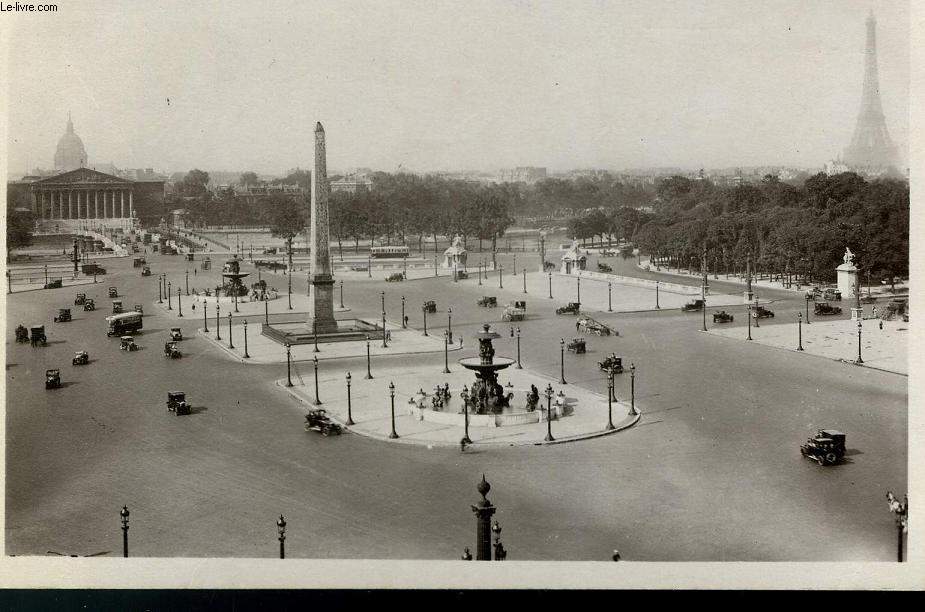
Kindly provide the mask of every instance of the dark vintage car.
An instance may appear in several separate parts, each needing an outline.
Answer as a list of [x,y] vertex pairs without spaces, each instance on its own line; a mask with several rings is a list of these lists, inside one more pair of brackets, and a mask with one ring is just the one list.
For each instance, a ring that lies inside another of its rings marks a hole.
[[112,303],[112,310],[113,314],[119,314],[124,312],[124,309],[122,300],[114,300]]
[[465,280],[469,278],[468,272],[464,270],[457,270],[456,273],[456,278],[459,280]]
[[731,313],[727,313],[724,309],[723,311],[715,312],[713,315],[713,323],[724,323],[733,322],[734,317]]
[[191,414],[191,407],[187,402],[185,398],[185,392],[173,391],[167,392],[167,410],[175,412],[176,415],[187,415]]
[[29,342],[29,330],[20,324],[17,327],[15,331],[16,342],[21,343]]
[[586,353],[586,342],[584,338],[573,338],[567,343],[566,347],[568,351],[573,352],[577,354],[581,354]]
[[705,301],[702,299],[694,299],[687,303],[682,306],[682,311],[688,312],[693,311],[701,311],[705,306]]
[[340,425],[332,421],[324,409],[313,409],[306,414],[304,427],[306,431],[319,431],[323,436],[336,435],[341,434],[342,430]]
[[84,305],[86,301],[86,294],[84,293],[77,293],[74,301],[74,305]]
[[84,311],[95,311],[95,303],[93,299],[89,298],[87,298],[83,306]]
[[137,258],[133,258],[133,267],[137,268],[142,266],[143,264],[143,259],[139,257],[135,257]]
[[68,307],[59,309],[59,314],[55,317],[53,319],[54,322],[70,322],[72,319],[71,315],[71,311]]
[[114,297],[118,297],[118,291],[116,287],[109,287],[108,290],[108,297],[112,298]]
[[102,275],[106,274],[106,269],[94,263],[88,264],[83,264],[81,268],[81,272],[85,275]]
[[808,439],[800,448],[801,453],[804,457],[815,460],[821,465],[833,465],[842,460],[845,455],[846,449],[845,445],[846,435],[845,433],[832,429],[819,429],[814,437]]
[[764,318],[774,318],[774,312],[762,306],[756,306],[752,308],[752,314],[753,318],[759,319]]
[[149,266],[143,266],[141,274],[143,276],[151,276],[151,271]]
[[494,296],[484,296],[477,300],[477,305],[481,307],[497,307],[497,298]]
[[76,351],[74,356],[72,360],[72,365],[85,365],[89,363],[89,357],[87,351]]
[[31,326],[30,329],[30,336],[31,346],[35,347],[40,344],[43,346],[47,346],[47,338],[44,330],[44,326]]
[[186,260],[189,261],[194,261],[194,253],[192,252],[188,252],[190,253],[186,253]]
[[46,283],[44,286],[45,289],[49,289],[62,288],[63,284],[62,279],[53,279]]
[[609,372],[612,366],[614,373],[623,373],[624,370],[622,361],[622,357],[619,357],[612,353],[602,361],[598,363],[599,369],[605,372]]
[[556,309],[556,315],[569,314],[578,315],[580,307],[580,303],[576,302],[569,302],[566,306],[560,307]]
[[400,282],[404,281],[404,274],[401,272],[397,272],[388,276],[386,279],[387,282]]
[[136,312],[143,315],[143,305],[141,304],[134,304],[133,308],[134,312]]
[[170,337],[172,341],[182,341],[183,339],[181,328],[177,327],[173,327],[170,331]]
[[121,336],[120,341],[120,350],[130,351],[137,351],[139,347],[136,344],[133,337],[127,335],[125,336]]
[[170,341],[165,343],[164,350],[164,357],[174,359],[182,357],[182,354],[178,348],[176,342]]
[[422,309],[424,312],[431,313],[436,313],[436,304],[434,300],[430,300],[424,302]]
[[61,388],[62,384],[61,385],[60,371],[57,369],[46,369],[46,375],[45,386],[46,390],[50,389],[54,389]]
[[842,296],[840,290],[832,288],[826,288],[823,293],[823,299],[827,301],[842,301]]
[[598,262],[597,267],[599,272],[609,273],[613,271],[611,266],[607,264],[602,262]]
[[826,302],[816,302],[814,305],[814,315],[837,315],[842,313],[841,307],[833,306]]

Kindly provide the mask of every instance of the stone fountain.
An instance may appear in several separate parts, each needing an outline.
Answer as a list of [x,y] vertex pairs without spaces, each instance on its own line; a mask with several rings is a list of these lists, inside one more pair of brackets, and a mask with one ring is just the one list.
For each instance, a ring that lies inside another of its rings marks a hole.
[[248,293],[241,280],[250,275],[247,273],[240,272],[240,262],[235,254],[233,258],[226,261],[223,267],[222,276],[225,280],[223,290],[226,296],[241,297]]
[[503,388],[498,382],[498,372],[509,367],[515,363],[514,359],[503,357],[496,357],[492,341],[502,336],[490,330],[490,324],[483,324],[483,330],[475,335],[479,343],[479,357],[466,358],[459,360],[460,365],[475,372],[476,382],[472,384],[471,395],[473,404],[478,414],[490,413],[494,414],[501,413],[505,408],[509,408],[513,393],[505,394]]

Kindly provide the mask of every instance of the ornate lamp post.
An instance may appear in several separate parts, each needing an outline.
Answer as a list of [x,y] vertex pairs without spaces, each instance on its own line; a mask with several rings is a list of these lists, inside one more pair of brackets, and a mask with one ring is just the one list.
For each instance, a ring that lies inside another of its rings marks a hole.
[[182,308],[182,296],[181,291],[178,287],[178,307],[179,311],[178,318],[182,318],[183,317]]
[[659,289],[660,283],[657,279],[655,282],[655,292],[656,304],[655,308],[660,310],[659,299]]
[[168,280],[167,285],[168,310],[172,310],[172,284]]
[[502,528],[496,519],[491,528],[494,538],[494,560],[499,561],[505,560],[506,556],[506,552],[500,539]]
[[312,404],[316,406],[323,404],[322,403],[319,398],[319,392],[318,369],[319,364],[317,356],[313,357],[314,376],[315,394],[315,398]]
[[232,313],[230,312],[228,313],[229,337],[229,348],[232,349],[234,348],[233,344],[232,331]]
[[855,362],[858,366],[864,363],[861,356],[862,327],[862,323],[860,319],[859,319],[857,323],[858,345],[858,351],[857,358]]
[[502,265],[500,266],[499,267],[499,288],[503,288],[503,265]]
[[565,343],[564,338],[560,338],[560,384],[567,384],[567,383],[564,377],[564,361]]
[[402,328],[405,329],[407,328],[405,313],[405,297],[401,295],[401,311],[402,315],[401,320]]
[[550,384],[548,384],[546,390],[545,388],[544,394],[547,400],[547,434],[543,441],[550,442],[555,440],[551,433],[551,402],[554,392]]
[[526,278],[526,267],[524,267],[522,271],[523,279],[523,293],[527,295]]
[[382,326],[382,331],[383,329],[382,335],[383,345],[382,343],[383,348],[387,348],[387,343],[386,322],[386,318],[385,311],[381,312]]
[[552,272],[548,272],[548,284],[549,296],[548,294],[549,299],[553,299],[552,290]]
[[810,324],[809,305],[810,297],[806,294],[805,299],[806,324],[808,325]]
[[635,373],[636,369],[634,364],[632,362],[630,367],[631,381],[631,414],[635,415],[637,412],[635,406]]
[[803,351],[804,349],[802,345],[802,313],[797,313],[798,319],[798,344],[797,351]]
[[204,328],[204,332],[207,333],[209,332],[208,325],[208,319],[207,314],[208,304],[207,302],[203,302],[203,306]]
[[349,371],[346,374],[347,402],[347,408],[348,412],[347,416],[346,425],[350,426],[355,424],[352,418],[352,408],[351,385],[351,375]]
[[285,540],[286,522],[282,514],[281,514],[277,522],[278,534],[278,538],[280,545],[280,559],[285,559]]
[[895,521],[897,529],[897,562],[903,562],[903,538],[908,526],[908,496],[904,496],[904,501],[900,504],[897,498],[890,491],[886,495],[888,502],[890,512],[894,514]]
[[451,373],[448,367],[448,355],[449,333],[445,329],[444,335],[445,341],[445,367],[443,371],[446,374]]
[[754,299],[754,309],[753,314],[754,312],[755,328],[760,328],[758,315],[759,301],[757,294]]
[[246,318],[243,323],[244,343],[244,353],[243,358],[250,358],[248,351],[247,328],[247,323]]
[[513,268],[512,275],[516,276],[517,272],[516,271],[516,254],[514,254],[513,257]]
[[521,359],[520,342],[520,329],[518,326],[516,329],[516,335],[517,357],[517,362],[516,369],[522,369]]
[[395,405],[394,401],[395,395],[395,387],[393,383],[394,382],[390,382],[389,387],[391,407],[391,431],[388,437],[390,439],[395,439],[400,438],[395,429]]
[[189,296],[188,277],[189,272],[187,267],[185,274],[185,291],[187,296]]
[[481,261],[478,265],[478,285],[481,286],[482,284],[482,265]]
[[345,308],[343,298],[343,280],[339,280],[340,286],[340,308],[343,309]]
[[428,335],[427,328],[427,307],[426,303],[422,306],[423,318],[424,324],[423,335],[426,336]]
[[452,309],[448,307],[447,311],[448,317],[448,328],[449,342],[453,343],[452,342],[453,340],[452,325],[452,321],[451,317],[452,313]]
[[576,297],[576,301],[579,305],[579,307],[581,303],[580,296],[580,283],[581,277],[579,276],[577,277],[576,278],[576,288],[577,292]]
[[612,403],[614,391],[614,367],[612,363],[608,369],[608,421],[605,430],[614,430],[615,428],[612,421]]
[[293,385],[291,378],[291,346],[288,342],[285,345],[286,350],[287,368],[287,387],[292,387]]
[[608,312],[612,312],[612,286],[611,282],[608,282]]
[[128,540],[129,518],[130,513],[126,506],[124,505],[120,512],[121,523],[123,535],[123,557],[128,558]]
[[467,386],[464,385],[459,397],[464,401],[464,435],[461,440],[461,444],[471,444],[472,442],[468,435],[469,421],[468,404],[470,400],[469,392]]
[[752,340],[751,331],[752,307],[750,303],[746,305],[747,313],[746,317],[747,319],[748,329],[748,333],[747,340],[750,341]]
[[218,301],[218,297],[216,295],[216,322],[215,326],[216,334],[216,340],[221,340],[220,335],[220,305]]
[[367,364],[367,373],[364,379],[373,379],[373,376],[371,375],[370,354],[370,336],[366,334]]

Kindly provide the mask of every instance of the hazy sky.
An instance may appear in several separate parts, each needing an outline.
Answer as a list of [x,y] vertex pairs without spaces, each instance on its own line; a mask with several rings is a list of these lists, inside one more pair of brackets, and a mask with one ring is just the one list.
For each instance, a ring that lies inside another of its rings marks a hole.
[[891,137],[903,147],[908,146],[909,16],[906,3],[866,0],[788,1],[432,2],[100,2],[59,0],[58,14],[0,15],[8,72],[8,164],[13,175],[37,166],[49,168],[69,110],[93,162],[176,171],[193,167],[280,173],[293,166],[311,167],[313,124],[319,119],[327,129],[329,164],[331,168],[487,169],[536,164],[558,170],[585,167],[788,165],[819,166],[842,151],[850,139],[860,101],[866,14],[873,8],[877,18],[882,99]]

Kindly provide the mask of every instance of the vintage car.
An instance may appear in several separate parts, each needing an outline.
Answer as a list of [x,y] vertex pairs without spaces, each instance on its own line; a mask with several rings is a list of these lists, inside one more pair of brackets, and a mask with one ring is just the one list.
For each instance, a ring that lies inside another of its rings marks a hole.
[[182,341],[183,339],[181,328],[177,327],[173,327],[170,331],[170,337],[172,341]]
[[577,329],[583,333],[595,334],[599,336],[603,336],[618,335],[618,333],[607,325],[586,316],[578,319],[577,324]]
[[164,346],[164,356],[173,359],[182,357],[182,353],[180,351],[177,347],[176,342],[172,341],[167,341]]
[[701,311],[705,306],[705,301],[702,299],[694,299],[687,303],[682,306],[682,311],[686,312],[697,311]]
[[836,306],[832,306],[826,302],[816,302],[814,305],[814,315],[836,315],[841,314],[842,310],[841,308]]
[[456,278],[460,280],[465,280],[469,278],[468,272],[464,270],[457,270],[456,273]]
[[85,365],[89,363],[89,357],[87,351],[76,351],[74,356],[72,360],[72,365]]
[[390,275],[386,278],[386,282],[399,282],[404,281],[404,274],[401,272],[397,272]]
[[581,354],[586,353],[586,342],[584,338],[572,338],[566,345],[567,350],[571,352],[575,352],[577,354]]
[[74,301],[74,305],[84,305],[86,301],[86,294],[84,293],[77,293]]
[[133,308],[134,312],[136,312],[143,315],[143,305],[139,304],[134,304]]
[[599,255],[602,257],[613,257],[617,255],[617,251],[612,251],[605,248],[599,251]]
[[29,330],[20,324],[17,327],[15,331],[16,342],[20,342],[22,343],[29,342]]
[[167,410],[175,412],[176,415],[187,415],[191,414],[191,407],[187,402],[185,398],[185,392],[173,391],[167,392]]
[[83,306],[84,311],[95,311],[95,302],[92,298],[87,298]]
[[121,336],[120,341],[120,349],[128,351],[137,351],[139,347],[135,344],[133,336]]
[[90,263],[81,265],[81,272],[85,275],[102,275],[106,274],[106,269],[102,267],[95,263]]
[[523,302],[516,302],[505,305],[502,316],[502,321],[510,322],[517,321],[523,321],[525,318],[525,308],[518,307],[517,304]]
[[523,309],[525,312],[526,308],[526,301],[522,300],[518,301],[514,301],[513,304],[515,308]]
[[622,357],[618,357],[613,352],[612,354],[602,361],[598,363],[599,369],[605,372],[609,372],[612,366],[614,373],[623,373],[624,370],[622,362]]
[[862,295],[859,299],[862,304],[871,304],[877,302],[877,297],[868,293],[867,295]]
[[752,313],[752,317],[757,319],[766,318],[774,318],[774,312],[762,306],[755,306],[751,309]]
[[211,259],[207,256],[206,258],[201,261],[200,268],[203,270],[210,270],[211,268]]
[[186,260],[189,261],[194,261],[194,254],[193,252],[189,252],[187,253],[186,254]]
[[611,266],[607,264],[602,262],[598,262],[597,267],[599,272],[609,273],[613,271]]
[[30,329],[30,336],[31,346],[35,347],[40,344],[43,346],[47,346],[47,340],[44,329],[44,326],[31,326]]
[[51,280],[44,285],[44,289],[49,289],[62,288],[63,284],[62,279],[58,278],[60,279],[55,279]]
[[72,319],[71,314],[71,310],[68,308],[60,308],[58,316],[54,317],[53,320],[55,322],[70,322]]
[[845,446],[846,434],[842,432],[832,429],[819,429],[814,437],[808,439],[800,448],[801,453],[804,457],[815,460],[821,465],[833,465],[839,462],[845,456],[846,448]]
[[891,320],[898,315],[902,315],[906,313],[907,305],[907,300],[900,298],[896,299],[892,299],[887,305],[882,318],[886,320]]
[[354,272],[366,272],[370,271],[368,266],[360,265],[354,265],[350,267],[350,270]]
[[108,290],[108,297],[112,298],[114,297],[118,297],[118,291],[116,287],[109,287]]
[[730,313],[728,313],[724,310],[718,312],[714,312],[713,317],[713,323],[724,323],[733,322],[734,316]]
[[497,307],[497,298],[494,296],[484,296],[477,300],[477,305],[481,307]]
[[151,276],[151,271],[149,266],[143,266],[141,274],[143,277],[146,276]]
[[112,310],[113,314],[123,313],[124,312],[122,300],[114,300],[112,303]]
[[434,300],[431,300],[424,302],[422,310],[428,313],[436,313],[436,304]]
[[827,301],[842,301],[842,296],[840,290],[833,288],[826,288],[823,293],[823,299]]
[[138,257],[134,258],[133,259],[133,267],[137,268],[142,266],[143,262],[142,258]]
[[341,433],[342,429],[340,425],[331,421],[324,409],[313,409],[306,414],[304,427],[306,431],[318,431],[324,436],[333,435],[337,435]]
[[60,371],[57,369],[47,369],[46,373],[45,390],[52,389],[61,388],[62,384],[61,385]]
[[805,300],[816,300],[822,298],[823,290],[819,287],[814,287],[806,291],[805,296]]
[[579,313],[580,305],[578,302],[569,302],[566,306],[560,307],[556,309],[556,315],[568,314],[572,314],[576,315]]

